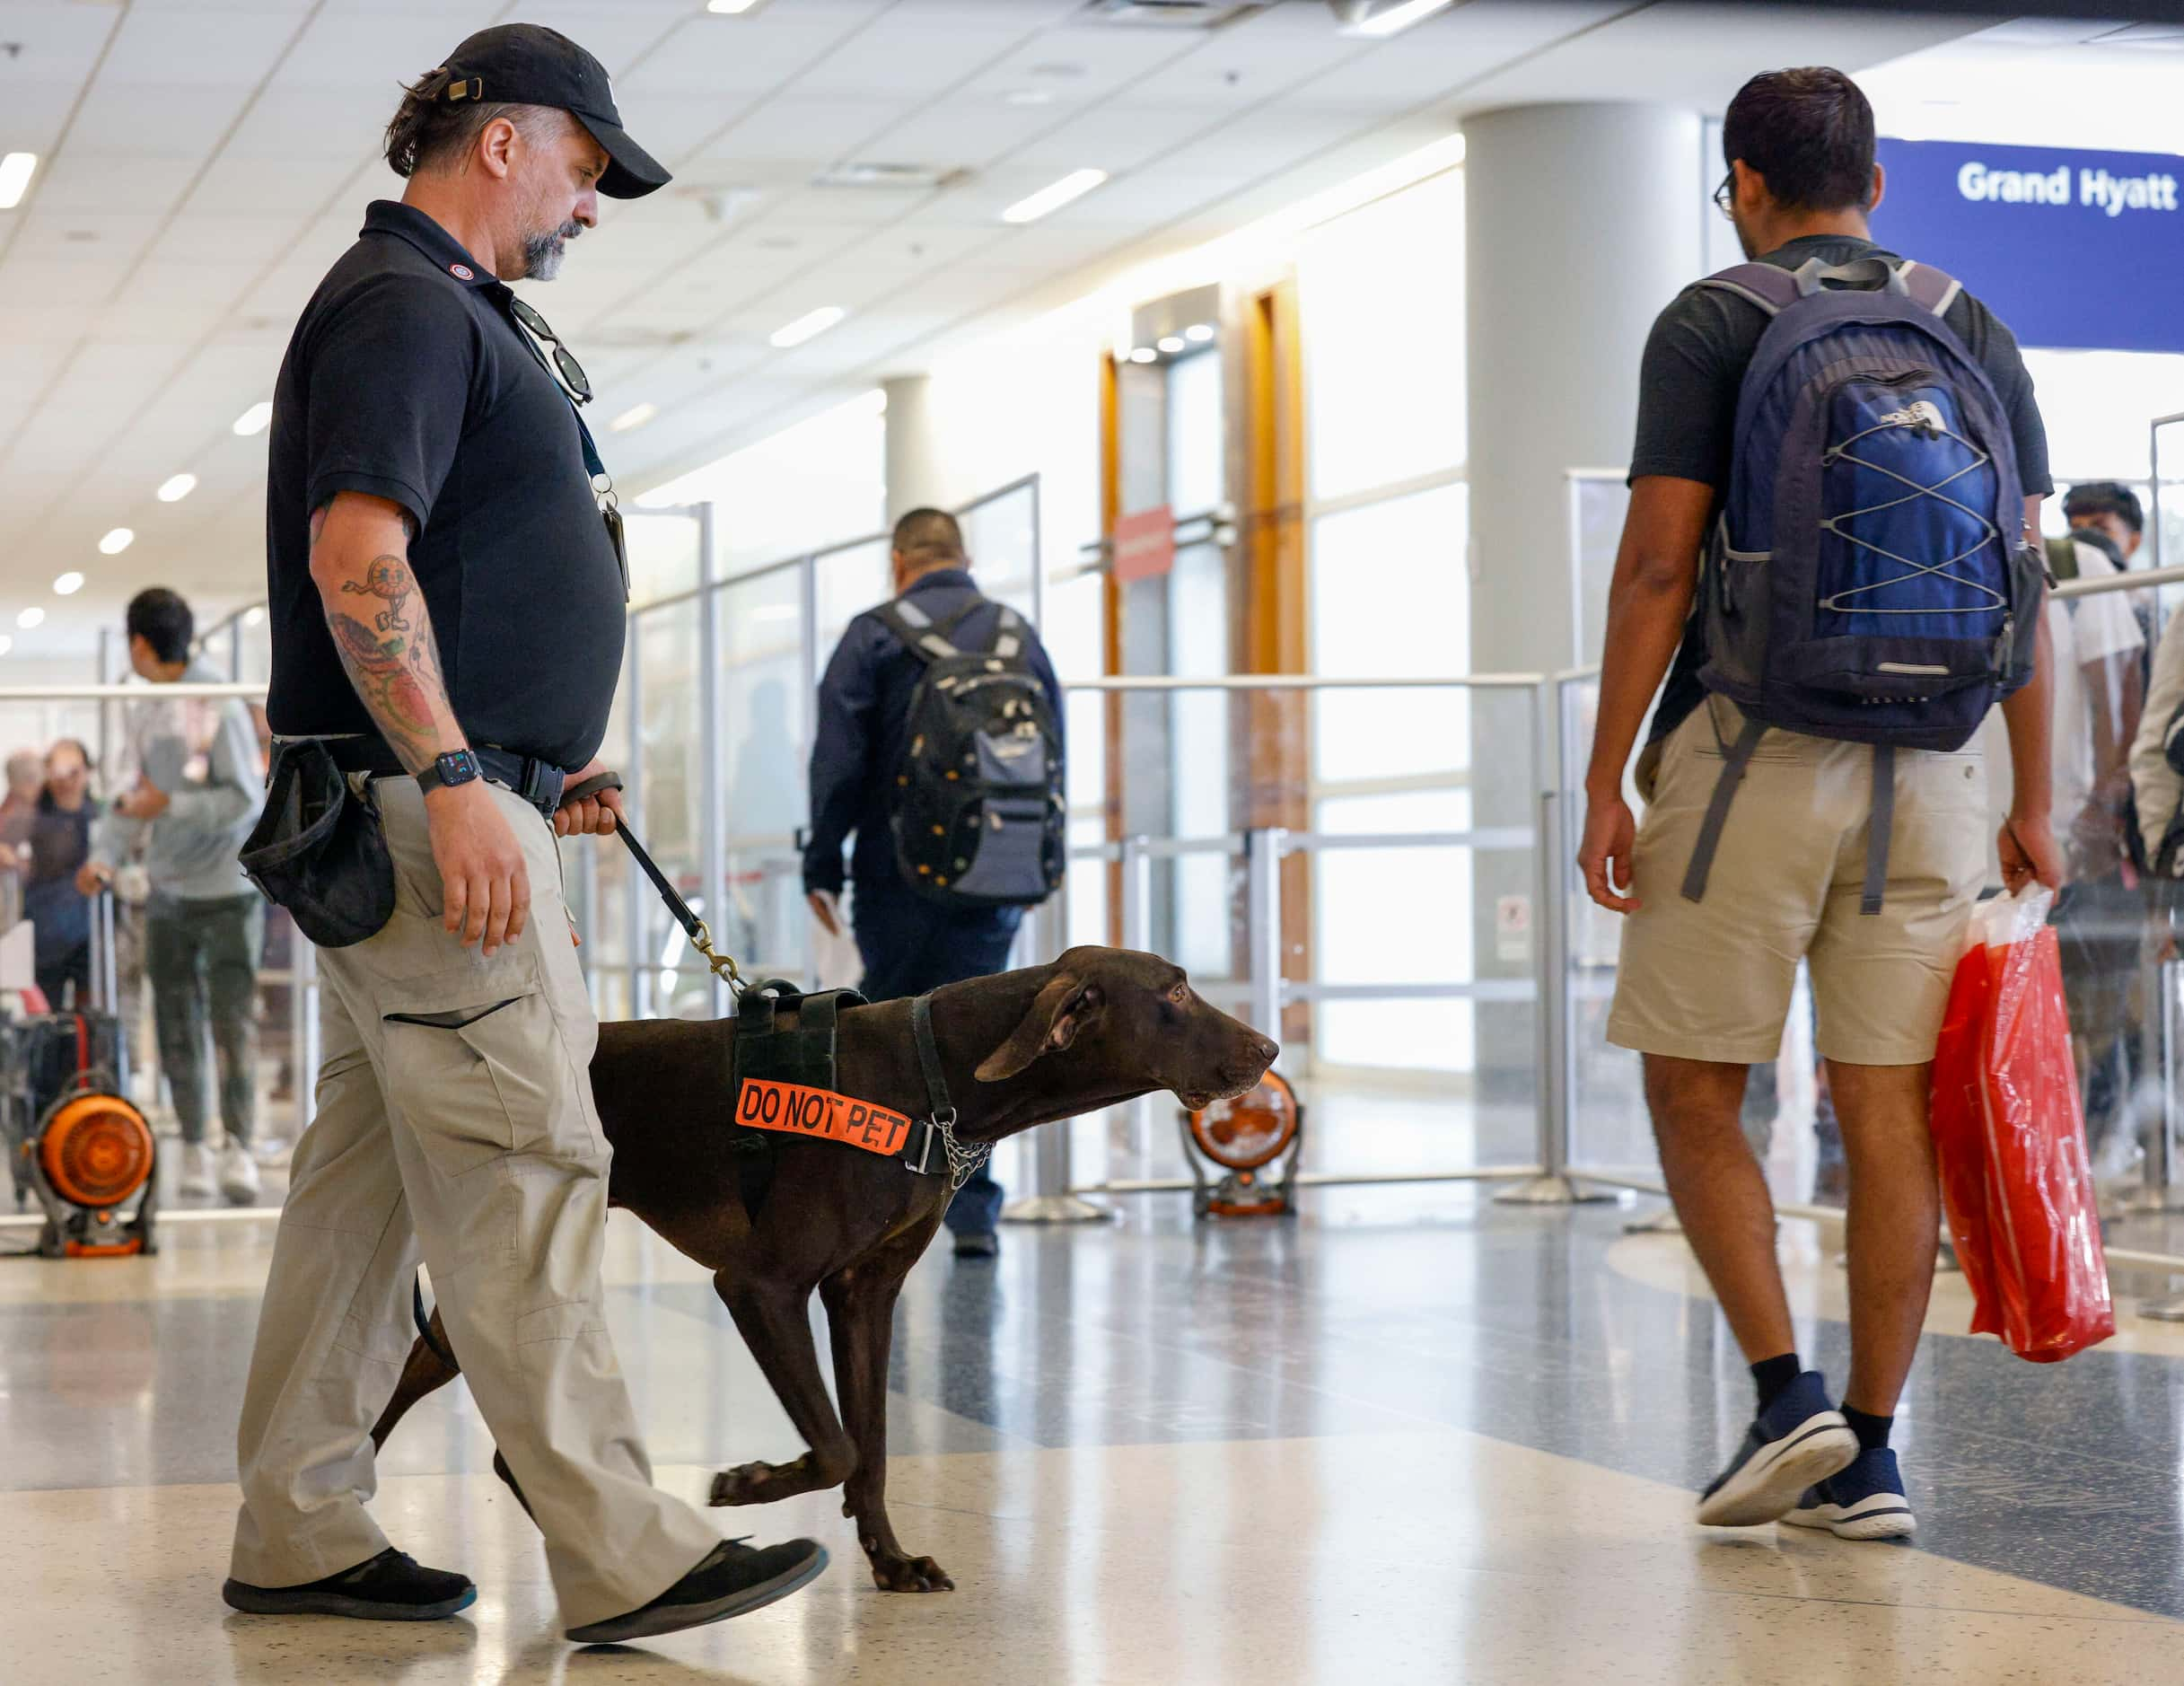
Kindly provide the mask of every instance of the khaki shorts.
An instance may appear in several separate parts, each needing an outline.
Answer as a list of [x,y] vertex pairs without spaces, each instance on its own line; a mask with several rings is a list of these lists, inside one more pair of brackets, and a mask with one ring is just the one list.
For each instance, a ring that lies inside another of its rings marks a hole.
[[1743,721],[1734,706],[1717,697],[1693,713],[1668,740],[1637,836],[1632,870],[1641,909],[1627,919],[1608,1041],[1645,1053],[1736,1065],[1776,1059],[1801,958],[1810,965],[1821,1056],[1850,1065],[1915,1065],[1932,1059],[1952,977],[1986,871],[1988,817],[1985,766],[1977,741],[1960,753],[1897,751],[1895,809],[1882,910],[1861,913],[1872,800],[1872,748],[1770,729],[1762,737],[1728,816],[1703,900],[1693,903],[1680,892],[1708,803]]

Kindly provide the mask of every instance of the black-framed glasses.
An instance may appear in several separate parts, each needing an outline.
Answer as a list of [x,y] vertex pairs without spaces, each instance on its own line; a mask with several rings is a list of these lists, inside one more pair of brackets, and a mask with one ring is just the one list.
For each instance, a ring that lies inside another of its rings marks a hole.
[[1711,197],[1714,204],[1724,217],[1733,219],[1733,203],[1735,181],[1733,166],[1725,175]]
[[550,346],[553,364],[573,398],[578,404],[588,403],[593,397],[592,388],[581,364],[541,315],[523,299],[511,294],[509,300],[511,313],[525,330]]

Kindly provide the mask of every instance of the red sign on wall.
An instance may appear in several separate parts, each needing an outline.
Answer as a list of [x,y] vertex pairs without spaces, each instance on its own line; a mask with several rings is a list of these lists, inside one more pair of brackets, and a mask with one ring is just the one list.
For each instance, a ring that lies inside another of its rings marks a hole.
[[1174,520],[1171,505],[1164,505],[1118,516],[1113,535],[1113,576],[1125,583],[1170,574],[1175,562]]

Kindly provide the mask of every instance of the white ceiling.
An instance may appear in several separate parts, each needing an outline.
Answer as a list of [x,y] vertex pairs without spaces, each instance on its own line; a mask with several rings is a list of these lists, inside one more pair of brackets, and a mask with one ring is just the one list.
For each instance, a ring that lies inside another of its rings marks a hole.
[[[1199,243],[1448,134],[1466,110],[1534,100],[1649,99],[1718,108],[1755,67],[1820,59],[1857,69],[1961,34],[1978,21],[1821,8],[1470,0],[1385,43],[1340,36],[1322,0],[1282,0],[1216,31],[1088,22],[1083,0],[772,0],[747,17],[715,17],[688,0],[0,0],[0,151],[34,150],[41,164],[22,207],[0,217],[0,630],[30,602],[56,611],[14,646],[24,656],[85,647],[136,585],[158,580],[195,594],[207,616],[262,589],[264,438],[235,439],[229,423],[269,391],[293,320],[320,275],[354,238],[365,201],[399,189],[375,151],[397,89],[478,26],[518,18],[561,28],[607,62],[626,122],[679,178],[649,199],[603,207],[601,228],[574,247],[563,278],[531,294],[581,354],[609,417],[644,400],[661,414],[606,445],[624,486],[639,490],[1003,322],[1083,294],[1145,259]],[[820,189],[812,178],[848,160],[925,163],[969,173],[942,191]],[[1001,224],[1000,208],[1071,170],[1106,169],[1110,184],[1030,228]],[[774,329],[823,303],[850,310],[842,327],[789,352],[767,344]],[[153,488],[185,469],[201,479],[192,497],[162,506]],[[139,535],[123,558],[99,556],[98,536],[120,524]],[[63,609],[48,582],[67,568],[92,579]]]

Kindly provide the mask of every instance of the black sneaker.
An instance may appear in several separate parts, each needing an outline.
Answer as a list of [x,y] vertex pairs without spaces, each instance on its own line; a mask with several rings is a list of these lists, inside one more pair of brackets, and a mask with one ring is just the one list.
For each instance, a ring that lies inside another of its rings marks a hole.
[[567,1640],[580,1645],[611,1644],[665,1634],[749,1613],[791,1594],[818,1576],[828,1565],[828,1553],[810,1539],[794,1539],[771,1547],[753,1548],[741,1540],[725,1541],[681,1579],[647,1604],[625,1615],[566,1630]]
[[378,1555],[348,1570],[308,1584],[265,1589],[230,1578],[223,1585],[223,1600],[236,1611],[262,1615],[320,1614],[365,1620],[417,1621],[447,1618],[472,1604],[478,1594],[473,1583],[460,1574],[425,1567],[390,1546]]
[[1756,1526],[1776,1521],[1798,1506],[1806,1489],[1846,1469],[1859,1455],[1859,1444],[1844,1418],[1829,1402],[1823,1378],[1816,1372],[1804,1372],[1757,1418],[1731,1463],[1703,1493],[1697,1515],[1700,1524],[1714,1526]]
[[953,1256],[958,1259],[978,1260],[996,1260],[999,1251],[998,1234],[993,1231],[964,1233],[956,1236],[953,1244]]

